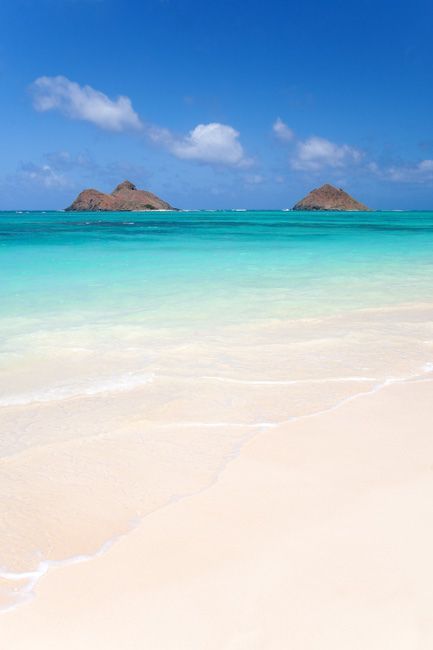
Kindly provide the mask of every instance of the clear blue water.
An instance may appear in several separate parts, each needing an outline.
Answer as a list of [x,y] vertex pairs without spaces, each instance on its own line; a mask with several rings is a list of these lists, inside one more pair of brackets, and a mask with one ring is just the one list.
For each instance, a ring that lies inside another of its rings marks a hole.
[[[15,458],[2,478],[1,489],[12,504],[0,534],[0,580],[2,568],[25,576],[27,571],[41,571],[41,560],[61,561],[73,555],[94,554],[107,540],[127,531],[133,518],[209,484],[248,436],[292,419],[329,410],[360,394],[375,392],[393,381],[425,376],[433,370],[433,308],[417,303],[433,303],[433,213],[316,214],[281,212],[85,213],[20,213],[0,213],[0,458]],[[22,598],[14,580],[4,593],[13,605]],[[84,548],[79,522],[90,542]],[[408,308],[386,310],[404,302]],[[100,495],[107,494],[105,510]]]
[[0,216],[0,317],[131,318],[154,325],[171,325],[210,322],[240,322],[261,318],[288,318],[337,312],[360,307],[371,307],[402,302],[430,300],[433,294],[433,213],[403,212],[358,214],[269,212],[93,213],[36,212],[26,213],[2,212]]

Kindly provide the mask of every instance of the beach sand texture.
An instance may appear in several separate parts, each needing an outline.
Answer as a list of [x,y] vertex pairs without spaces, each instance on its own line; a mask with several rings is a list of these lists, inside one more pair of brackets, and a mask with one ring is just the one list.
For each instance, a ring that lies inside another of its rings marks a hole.
[[7,650],[109,649],[191,650],[200,649],[399,650],[432,648],[432,538],[431,511],[433,482],[432,393],[433,388],[432,215],[335,215],[326,222],[314,215],[229,213],[219,214],[134,215],[126,224],[124,215],[35,215],[5,218],[6,241],[0,259],[0,356],[0,641]]
[[148,515],[137,529],[101,556],[88,562],[53,570],[38,583],[35,600],[0,618],[0,632],[4,647],[18,649],[138,648],[143,647],[161,650],[295,648],[311,650],[343,648],[389,650],[433,647],[433,623],[431,615],[433,584],[431,505],[433,501],[433,439],[432,380],[389,386],[378,393],[358,397],[327,413],[295,421],[256,435],[208,489]]

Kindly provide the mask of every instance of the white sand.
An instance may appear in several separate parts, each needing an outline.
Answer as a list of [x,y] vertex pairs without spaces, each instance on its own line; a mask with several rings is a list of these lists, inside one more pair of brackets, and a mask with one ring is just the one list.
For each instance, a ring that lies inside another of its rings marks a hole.
[[9,650],[257,650],[432,650],[433,640],[433,381],[393,385],[375,394],[354,399],[335,410],[266,431],[250,441],[211,487],[148,515],[138,529],[121,540],[104,555],[84,563],[52,570],[38,584],[34,601],[0,617],[1,648]]

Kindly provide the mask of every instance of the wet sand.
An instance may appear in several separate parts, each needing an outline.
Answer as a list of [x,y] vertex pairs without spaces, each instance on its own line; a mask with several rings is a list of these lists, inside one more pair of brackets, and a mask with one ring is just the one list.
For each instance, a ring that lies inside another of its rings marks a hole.
[[433,486],[433,381],[426,378],[392,385],[351,399],[334,409],[256,432],[219,472],[216,481],[145,516],[137,528],[93,560],[51,570],[37,582],[34,599],[0,617],[0,635],[3,647],[13,650],[78,650],[95,648],[133,650],[140,647],[155,650],[282,650],[286,648],[305,650],[429,650],[433,645],[431,605],[433,601],[432,520]]

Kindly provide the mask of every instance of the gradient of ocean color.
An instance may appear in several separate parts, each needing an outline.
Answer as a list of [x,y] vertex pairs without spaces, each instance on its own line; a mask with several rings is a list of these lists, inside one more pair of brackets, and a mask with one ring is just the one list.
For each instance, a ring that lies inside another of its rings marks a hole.
[[74,319],[106,315],[123,318],[138,312],[143,322],[160,325],[196,323],[217,320],[228,322],[275,317],[282,318],[314,315],[361,307],[369,307],[409,300],[421,300],[430,298],[433,269],[433,213],[318,213],[264,212],[93,213],[0,213],[0,317],[61,317]]
[[0,516],[0,565],[0,610],[27,598],[37,577],[61,561],[92,556],[154,509],[207,486],[249,436],[295,418],[308,416],[330,409],[359,394],[379,390],[390,382],[421,378],[433,368],[433,213],[316,213],[228,211],[222,212],[106,213],[0,212],[0,457],[3,467],[0,489],[10,505]]
[[[433,281],[433,213],[316,213],[229,211],[225,212],[104,213],[68,213],[60,212],[0,213],[0,350],[4,364],[0,376],[0,404],[16,404],[56,396],[103,390],[104,386],[125,388],[161,372],[160,358],[173,349],[171,371],[180,373],[183,361],[176,368],[176,353],[183,346],[203,345],[206,351],[191,353],[188,362],[192,376],[208,354],[209,364],[219,363],[217,344],[209,342],[211,338],[227,343],[229,328],[237,328],[238,340],[254,339],[255,328],[271,324],[343,316],[359,309],[380,308],[431,301]],[[282,336],[281,345],[289,344]]]

